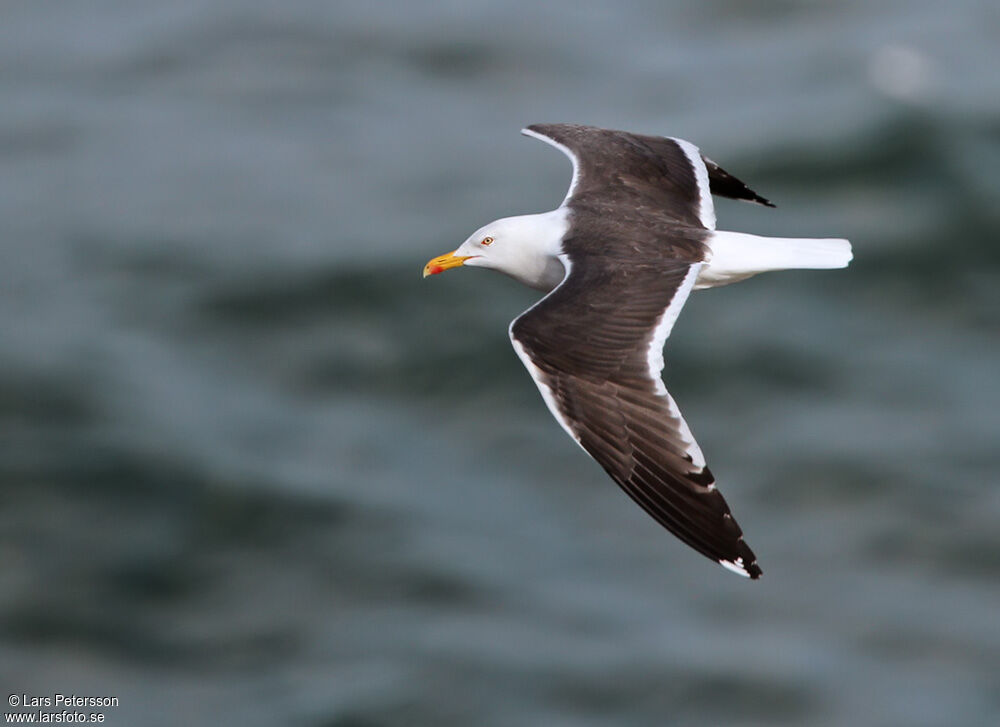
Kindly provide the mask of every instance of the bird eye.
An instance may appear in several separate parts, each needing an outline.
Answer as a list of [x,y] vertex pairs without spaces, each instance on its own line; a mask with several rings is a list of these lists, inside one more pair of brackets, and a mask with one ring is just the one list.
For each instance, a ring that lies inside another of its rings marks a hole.
[[481,241],[481,245],[485,246],[489,246],[490,245],[494,242],[494,238],[490,236],[486,237]]

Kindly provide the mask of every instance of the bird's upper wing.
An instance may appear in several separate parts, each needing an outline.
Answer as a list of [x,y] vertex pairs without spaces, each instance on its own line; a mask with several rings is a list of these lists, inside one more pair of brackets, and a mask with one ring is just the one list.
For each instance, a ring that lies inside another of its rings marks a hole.
[[745,184],[702,155],[694,145],[682,139],[643,135],[572,124],[535,124],[522,129],[522,133],[555,146],[569,157],[573,165],[573,179],[562,205],[596,204],[603,205],[627,204],[632,210],[647,210],[677,223],[711,230],[716,228],[712,194],[774,206],[749,188]]
[[684,140],[642,135],[571,124],[536,124],[523,129],[522,133],[556,146],[570,158],[573,164],[573,178],[563,204],[574,206],[578,204],[597,201],[602,204],[627,205],[632,209],[646,209],[680,224],[708,229],[715,229],[715,217],[707,169],[697,148]]
[[688,545],[737,573],[757,579],[761,572],[710,472],[698,445],[661,379],[663,345],[696,279],[701,264],[677,260],[619,260],[603,255],[586,256],[563,254],[567,275],[560,285],[510,325],[511,342],[536,383],[552,414],[568,432],[644,510]]

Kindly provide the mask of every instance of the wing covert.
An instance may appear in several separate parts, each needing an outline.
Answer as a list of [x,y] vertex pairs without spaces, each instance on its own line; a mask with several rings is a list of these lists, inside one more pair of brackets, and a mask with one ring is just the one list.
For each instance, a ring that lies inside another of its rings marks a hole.
[[573,179],[562,205],[603,207],[625,203],[634,209],[670,219],[676,223],[709,229],[715,229],[715,217],[707,168],[698,149],[688,142],[680,139],[642,135],[573,124],[534,124],[522,130],[524,134],[543,141],[563,151],[573,163]]

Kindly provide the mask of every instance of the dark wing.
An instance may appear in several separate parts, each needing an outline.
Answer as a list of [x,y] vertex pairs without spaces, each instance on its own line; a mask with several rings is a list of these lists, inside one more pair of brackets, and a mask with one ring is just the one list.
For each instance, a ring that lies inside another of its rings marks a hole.
[[646,210],[680,224],[708,229],[715,229],[715,217],[707,169],[697,148],[684,140],[642,135],[571,124],[534,124],[521,132],[555,146],[568,155],[573,164],[573,179],[563,204],[574,207],[590,204],[611,205],[642,211]]
[[510,325],[512,343],[534,379],[551,412],[568,432],[646,512],[691,547],[737,573],[757,579],[761,572],[710,472],[698,445],[661,379],[663,345],[701,267],[683,261],[617,264],[604,257],[563,258],[568,274],[559,286]]
[[723,169],[712,160],[702,156],[703,161],[707,169],[711,193],[718,196],[747,201],[774,208],[775,205],[752,190],[743,182]]
[[694,145],[681,139],[643,135],[572,124],[536,124],[522,129],[522,133],[555,146],[568,156],[573,164],[573,179],[562,205],[587,203],[596,200],[603,204],[627,203],[633,209],[648,208],[679,223],[715,230],[715,216],[712,195],[748,201],[774,208],[772,203],[752,190],[743,182],[700,153]]

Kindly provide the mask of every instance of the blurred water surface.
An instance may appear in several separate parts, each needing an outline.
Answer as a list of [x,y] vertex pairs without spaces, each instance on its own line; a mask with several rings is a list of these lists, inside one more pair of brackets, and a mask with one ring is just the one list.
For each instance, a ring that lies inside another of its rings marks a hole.
[[[989,725],[1000,715],[1000,506],[998,438],[1000,325],[1000,51],[1000,10],[991,2],[579,2],[525,2],[7,2],[0,26],[0,682],[10,693],[118,695],[108,724],[373,725]],[[738,579],[682,546],[636,508],[554,424],[508,343],[505,325],[535,298],[506,279],[473,269],[422,282],[421,266],[491,218],[555,207],[569,182],[566,159],[516,131],[536,121],[572,121],[685,137],[779,205],[775,211],[720,201],[720,227],[787,236],[850,236],[857,256],[849,271],[777,273],[692,297],[667,347],[667,377],[766,573],[758,584]]]

